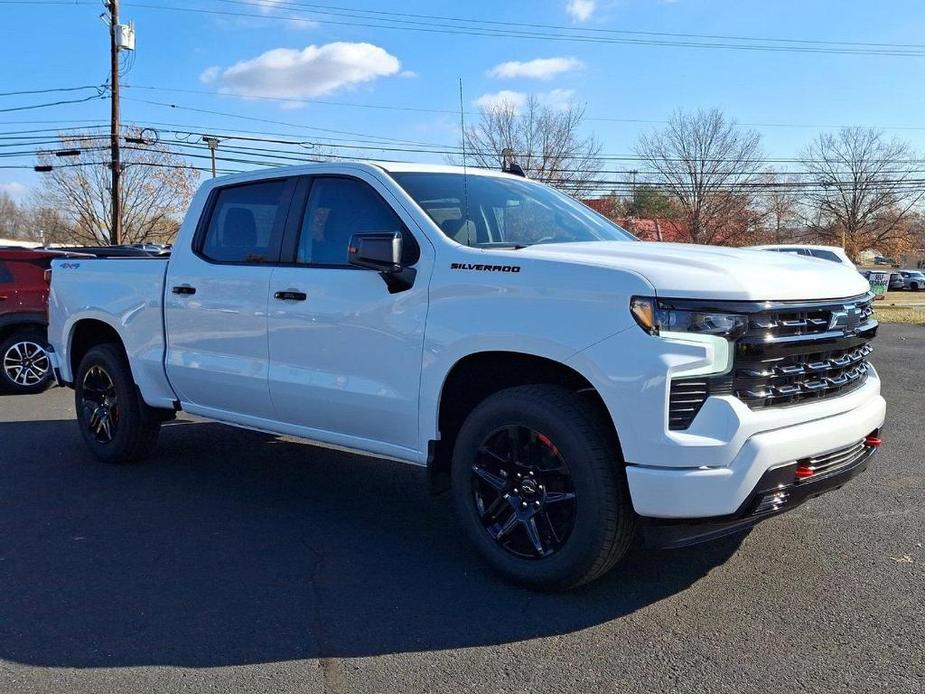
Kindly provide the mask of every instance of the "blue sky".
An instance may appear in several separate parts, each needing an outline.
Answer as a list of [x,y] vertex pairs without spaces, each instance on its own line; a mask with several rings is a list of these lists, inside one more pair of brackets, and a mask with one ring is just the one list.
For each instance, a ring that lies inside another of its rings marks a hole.
[[[629,154],[638,135],[680,108],[719,107],[741,123],[756,124],[769,157],[793,157],[824,125],[856,124],[883,127],[925,151],[922,78],[925,56],[898,56],[752,51],[478,36],[389,29],[383,21],[317,14],[317,7],[286,8],[284,0],[145,0],[123,3],[122,20],[135,20],[138,41],[133,66],[124,79],[123,121],[170,124],[196,130],[272,132],[310,141],[326,137],[347,145],[363,135],[454,146],[458,141],[458,77],[464,80],[466,109],[475,112],[478,99],[505,91],[515,101],[519,94],[537,93],[554,105],[570,98],[587,105],[586,128],[602,141],[605,153]],[[471,0],[467,4],[417,1],[319,0],[339,7],[572,27],[596,36],[617,36],[600,30],[622,30],[854,42],[925,44],[925,3],[903,0],[880,5],[846,0],[739,0]],[[0,3],[0,59],[4,66],[0,92],[102,84],[108,69],[108,40],[99,2],[48,5]],[[97,100],[24,111],[0,112],[0,132],[107,121],[109,101]],[[0,169],[0,187],[22,198],[38,178],[30,170]],[[0,109],[76,98],[93,92],[0,96]],[[169,108],[138,100],[167,102],[190,109],[213,110],[276,123]],[[369,156],[441,160],[439,155],[369,153]],[[30,157],[3,158],[2,165],[32,164]],[[221,95],[221,91],[289,100]],[[152,5],[191,9],[196,11],[155,10]],[[358,105],[399,107],[416,110],[365,108]],[[556,29],[520,29],[560,34]],[[616,170],[632,166],[614,162]]]

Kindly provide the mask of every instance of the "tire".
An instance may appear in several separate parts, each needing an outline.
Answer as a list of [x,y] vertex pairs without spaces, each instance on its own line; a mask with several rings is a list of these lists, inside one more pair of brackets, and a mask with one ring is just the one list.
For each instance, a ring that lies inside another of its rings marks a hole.
[[0,343],[0,390],[14,394],[37,394],[47,389],[53,381],[53,374],[47,352],[47,338],[42,332],[33,328],[27,328],[15,332]]
[[[598,412],[585,399],[562,386],[534,385],[509,388],[494,394],[475,407],[461,427],[454,449],[452,468],[452,498],[461,527],[483,557],[499,573],[512,582],[545,591],[569,590],[603,576],[622,558],[634,538],[636,517],[630,500],[623,463]],[[511,463],[510,449],[517,449],[516,459],[536,464]],[[507,517],[508,511],[517,516],[513,522]],[[528,475],[533,482],[528,490],[526,482]],[[528,516],[532,512],[532,535]]]
[[144,403],[137,389],[124,353],[117,345],[103,344],[92,348],[81,361],[74,383],[77,417],[81,433],[87,446],[99,461],[114,464],[137,462],[148,456],[154,449],[159,435],[161,419],[157,417],[157,411]]

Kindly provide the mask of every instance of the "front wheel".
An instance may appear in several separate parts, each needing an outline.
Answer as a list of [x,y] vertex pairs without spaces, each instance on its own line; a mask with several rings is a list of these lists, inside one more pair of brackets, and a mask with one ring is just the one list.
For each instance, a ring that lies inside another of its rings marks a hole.
[[565,590],[591,581],[607,573],[626,551],[634,535],[635,518],[628,492],[622,461],[599,413],[580,396],[560,386],[539,385],[510,388],[489,397],[473,410],[459,432],[454,451],[452,477],[454,505],[463,528],[485,559],[507,579],[541,590]]
[[110,463],[126,463],[141,460],[154,449],[159,434],[160,422],[155,411],[144,403],[138,392],[125,356],[119,348],[110,343],[93,347],[82,360],[75,381],[75,402],[80,430],[86,444],[100,461]]

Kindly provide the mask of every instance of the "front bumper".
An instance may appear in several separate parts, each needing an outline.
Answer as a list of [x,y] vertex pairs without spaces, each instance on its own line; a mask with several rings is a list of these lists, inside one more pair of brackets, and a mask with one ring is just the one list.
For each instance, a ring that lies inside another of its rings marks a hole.
[[[627,464],[626,472],[634,508],[639,516],[667,519],[686,519],[724,517],[737,513],[769,471],[811,457],[824,455],[860,441],[882,427],[885,417],[885,400],[868,389],[875,384],[869,383],[863,389],[842,397],[854,401],[856,406],[839,414],[760,432],[747,438],[729,464],[712,466],[700,464],[683,468]],[[687,450],[679,445],[676,456],[683,458]],[[808,406],[796,406],[794,410],[807,410]]]
[[[864,442],[861,450],[830,473],[802,479],[797,476],[798,462],[775,467],[764,473],[752,491],[736,512],[727,516],[700,519],[672,520],[648,518],[642,518],[642,532],[646,544],[651,547],[667,549],[677,548],[712,540],[746,530],[762,521],[793,509],[810,499],[839,488],[866,470],[871,459],[879,448]],[[871,437],[880,437],[878,430],[871,433]]]

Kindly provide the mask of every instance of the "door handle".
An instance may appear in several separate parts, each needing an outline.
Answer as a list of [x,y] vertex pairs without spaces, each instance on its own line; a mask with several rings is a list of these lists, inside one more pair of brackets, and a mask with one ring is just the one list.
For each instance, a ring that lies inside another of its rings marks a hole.
[[8,297],[3,295],[0,295],[0,301],[4,301],[8,299]]
[[192,295],[196,293],[196,288],[188,285],[182,285],[180,286],[174,286],[172,289],[172,293],[179,295]]
[[287,301],[304,301],[308,298],[306,293],[298,291],[279,291],[274,294],[275,299]]

